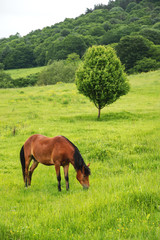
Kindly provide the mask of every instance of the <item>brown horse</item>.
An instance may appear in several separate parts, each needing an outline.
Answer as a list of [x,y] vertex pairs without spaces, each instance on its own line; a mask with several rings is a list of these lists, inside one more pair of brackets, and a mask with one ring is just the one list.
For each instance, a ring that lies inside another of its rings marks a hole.
[[[41,135],[37,134],[29,137],[24,144],[21,149],[20,154],[20,158],[22,167],[22,171],[25,184],[26,187],[31,184],[31,179],[33,172],[40,162],[45,165],[55,165],[56,175],[57,173],[58,186],[58,190],[61,191],[61,181],[60,166],[63,166],[64,170],[64,174],[66,183],[66,189],[69,190],[69,176],[68,178],[69,162],[73,165],[77,173],[77,179],[84,188],[89,188],[89,177],[90,173],[89,164],[87,167],[77,147],[71,142],[63,136],[58,136],[51,138]],[[33,160],[33,164],[31,166],[29,172],[28,170],[31,160]]]

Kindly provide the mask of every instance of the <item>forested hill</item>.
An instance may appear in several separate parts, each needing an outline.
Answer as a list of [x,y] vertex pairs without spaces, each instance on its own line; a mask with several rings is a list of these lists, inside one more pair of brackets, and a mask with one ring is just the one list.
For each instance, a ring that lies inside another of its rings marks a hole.
[[[23,68],[46,65],[51,60],[55,60],[66,59],[69,54],[76,53],[81,57],[89,46],[96,44],[99,45],[106,45],[111,44],[115,47],[120,58],[122,58],[122,53],[119,49],[123,49],[126,40],[132,46],[132,42],[136,42],[137,35],[141,39],[141,43],[145,44],[145,53],[143,57],[159,63],[160,49],[160,0],[117,0],[115,1],[110,1],[108,5],[97,5],[92,9],[87,9],[85,13],[74,19],[67,19],[50,27],[46,27],[41,30],[32,31],[28,35],[21,37],[18,33],[7,38],[0,39],[0,62],[4,64],[5,69]],[[130,37],[124,41],[124,36]],[[123,57],[124,61],[123,63],[126,64],[124,55]],[[142,59],[136,57],[136,61]],[[128,69],[134,66],[129,65]],[[127,51],[132,51],[129,47]],[[143,55],[141,52],[139,56]],[[135,53],[135,48],[133,50]]]

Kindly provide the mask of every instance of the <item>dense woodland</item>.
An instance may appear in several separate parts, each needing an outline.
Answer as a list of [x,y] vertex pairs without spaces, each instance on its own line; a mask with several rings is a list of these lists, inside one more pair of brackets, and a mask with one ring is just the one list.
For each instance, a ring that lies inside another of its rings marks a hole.
[[108,5],[95,5],[93,9],[87,9],[85,13],[74,19],[67,18],[63,21],[52,26],[43,28],[42,30],[33,31],[22,38],[18,33],[7,38],[0,39],[0,61],[3,65],[5,69],[12,69],[25,68],[39,66],[43,66],[55,60],[63,60],[67,58],[69,54],[76,53],[81,58],[88,47],[94,45],[106,45],[111,44],[115,49],[122,62],[125,66],[127,72],[142,71],[147,71],[149,66],[150,69],[156,69],[160,67],[160,1],[156,0],[118,0],[114,1],[109,1]]

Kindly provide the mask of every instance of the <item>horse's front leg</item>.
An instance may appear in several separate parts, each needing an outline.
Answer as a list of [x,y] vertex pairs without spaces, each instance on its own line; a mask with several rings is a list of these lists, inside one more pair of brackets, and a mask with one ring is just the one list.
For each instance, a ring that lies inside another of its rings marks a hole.
[[59,164],[55,164],[55,168],[57,177],[58,185],[58,190],[61,191],[61,178],[60,169],[60,165]]
[[66,184],[66,190],[70,189],[69,188],[69,178],[68,173],[69,165],[70,164],[64,166],[64,173]]

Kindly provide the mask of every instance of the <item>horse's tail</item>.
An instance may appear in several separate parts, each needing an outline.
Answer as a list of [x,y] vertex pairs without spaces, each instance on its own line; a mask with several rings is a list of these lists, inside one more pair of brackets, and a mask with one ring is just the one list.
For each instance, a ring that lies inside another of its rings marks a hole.
[[25,178],[25,162],[24,149],[24,145],[23,145],[20,152],[20,159],[22,167],[22,172],[24,180]]

